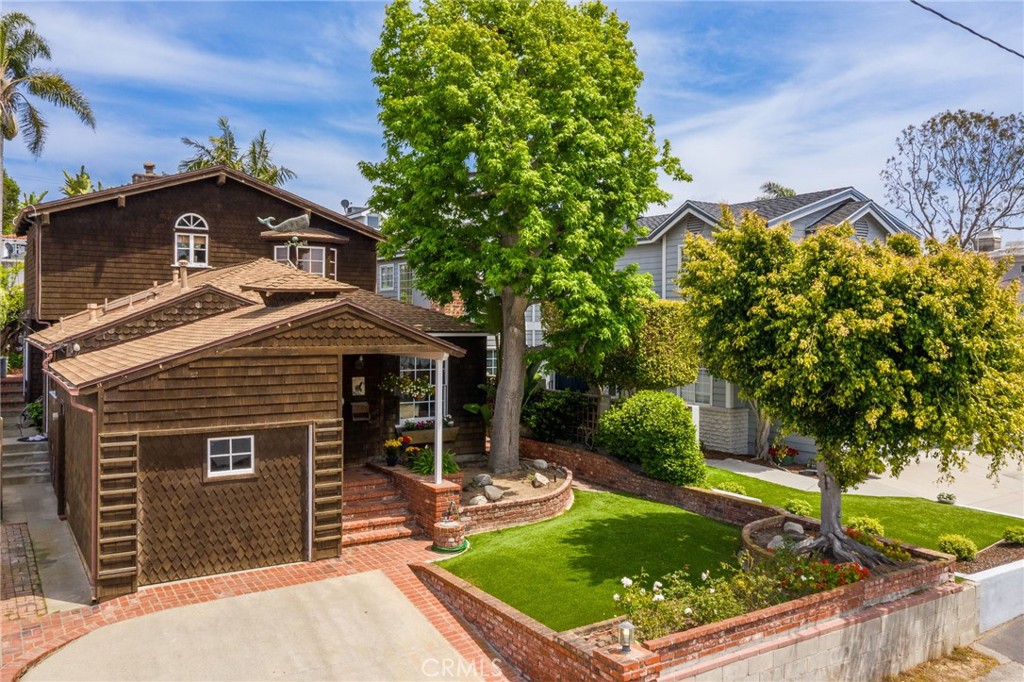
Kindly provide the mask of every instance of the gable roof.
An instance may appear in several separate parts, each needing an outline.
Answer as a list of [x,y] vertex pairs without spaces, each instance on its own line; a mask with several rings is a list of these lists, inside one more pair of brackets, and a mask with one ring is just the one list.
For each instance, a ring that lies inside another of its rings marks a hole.
[[30,216],[56,213],[80,207],[194,182],[217,178],[220,183],[229,179],[275,197],[300,209],[308,211],[377,241],[383,241],[383,237],[379,232],[356,220],[224,165],[162,176],[140,182],[113,187],[87,194],[55,200],[24,208],[13,220],[17,234],[26,234],[28,227],[25,220]]
[[348,310],[358,317],[395,330],[414,342],[461,358],[466,353],[462,348],[418,330],[394,323],[346,298],[312,298],[279,307],[255,306],[241,308],[167,330],[50,363],[48,367],[49,373],[67,385],[80,390],[105,381],[121,379],[156,369],[169,368],[224,348],[255,340],[265,335],[270,335],[283,326],[288,329]]
[[[825,224],[840,223],[855,216],[867,206],[889,232],[910,232],[916,236],[917,232],[854,188],[846,187],[799,194],[794,196],[727,204],[734,216],[740,216],[746,211],[752,211],[765,218],[770,226],[795,220],[806,215],[834,206],[832,211],[815,223],[815,227]],[[648,236],[639,240],[640,243],[650,243],[660,238],[687,214],[695,215],[714,227],[721,219],[722,203],[688,200],[672,213],[665,216],[654,216],[642,217],[639,221],[657,222],[656,226],[650,228]]]
[[82,311],[30,336],[29,341],[37,347],[48,349],[82,336],[95,333],[178,302],[195,295],[197,291],[215,290],[239,299],[247,305],[262,305],[261,291],[336,292],[337,296],[325,300],[347,297],[362,307],[414,329],[428,333],[474,333],[478,331],[472,326],[448,315],[377,295],[350,285],[300,271],[289,265],[263,258],[245,263],[189,274],[189,288],[183,289],[179,281],[171,281],[110,302],[98,308],[94,320],[92,311]]

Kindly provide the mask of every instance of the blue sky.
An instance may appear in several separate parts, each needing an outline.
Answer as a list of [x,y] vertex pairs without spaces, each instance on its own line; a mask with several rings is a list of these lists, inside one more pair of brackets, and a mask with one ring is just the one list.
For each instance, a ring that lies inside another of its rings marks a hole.
[[[1006,114],[1024,109],[1024,61],[906,2],[610,2],[628,22],[645,78],[640,106],[655,117],[659,137],[669,139],[694,182],[664,184],[674,194],[670,207],[685,199],[743,201],[756,196],[760,182],[771,179],[805,192],[851,184],[876,199],[885,199],[878,176],[900,130],[944,110],[962,108]],[[217,117],[227,115],[244,143],[265,127],[278,160],[299,175],[285,187],[333,209],[343,197],[361,204],[371,190],[357,170],[357,161],[380,158],[380,140],[369,60],[377,41],[384,5],[376,2],[6,2],[3,9],[25,11],[53,47],[53,65],[86,93],[96,110],[96,132],[81,126],[72,115],[46,107],[50,133],[41,159],[31,159],[20,140],[6,144],[5,165],[24,190],[49,190],[56,199],[64,170],[84,166],[106,185],[124,184],[147,160],[157,163],[157,172],[172,172],[188,153],[180,137],[204,138],[214,133]],[[927,2],[942,12],[1024,53],[1024,4],[1018,0],[991,2]]]

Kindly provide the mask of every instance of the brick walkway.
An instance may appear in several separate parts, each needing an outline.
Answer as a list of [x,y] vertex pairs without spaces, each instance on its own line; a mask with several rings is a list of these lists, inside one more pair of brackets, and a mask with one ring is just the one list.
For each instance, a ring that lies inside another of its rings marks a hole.
[[23,523],[3,524],[0,528],[0,547],[4,559],[0,563],[0,601],[2,605],[2,617],[5,632],[11,626],[7,623],[21,619],[37,617],[45,615],[47,611],[42,591],[40,578],[27,524]]
[[2,651],[2,682],[12,682],[37,660],[79,637],[107,625],[167,609],[375,570],[382,570],[480,675],[489,681],[518,679],[503,661],[496,667],[491,663],[498,655],[463,623],[452,615],[414,575],[408,567],[410,563],[435,560],[439,557],[430,550],[429,541],[422,539],[402,539],[384,543],[346,548],[341,557],[309,563],[300,563],[195,579],[141,588],[138,592],[94,606],[30,618],[23,618],[16,623],[4,623]]

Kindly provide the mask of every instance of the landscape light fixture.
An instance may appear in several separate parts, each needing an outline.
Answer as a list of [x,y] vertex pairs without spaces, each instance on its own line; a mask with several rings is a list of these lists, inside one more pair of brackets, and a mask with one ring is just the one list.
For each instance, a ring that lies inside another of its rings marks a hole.
[[631,649],[633,643],[635,630],[634,624],[627,620],[619,624],[618,629],[619,644],[621,645],[622,651],[624,653],[628,653]]

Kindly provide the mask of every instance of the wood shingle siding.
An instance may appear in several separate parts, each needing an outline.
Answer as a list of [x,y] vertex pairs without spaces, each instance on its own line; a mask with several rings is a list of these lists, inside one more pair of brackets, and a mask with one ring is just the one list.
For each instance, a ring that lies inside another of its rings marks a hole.
[[[245,431],[238,428],[186,435],[141,437],[140,448],[140,497],[144,511],[140,524],[139,584],[148,584],[304,560],[304,486],[308,427],[291,427]],[[251,477],[226,480],[204,480],[208,437],[254,435],[255,474]]]
[[104,428],[110,431],[146,431],[160,429],[178,429],[338,418],[337,355],[278,358],[268,354],[268,357],[231,358],[207,357],[111,388],[104,394]]
[[[214,177],[133,195],[127,198],[124,209],[118,209],[114,200],[87,205],[51,214],[49,225],[30,228],[31,235],[40,237],[42,253],[39,319],[53,321],[81,310],[89,303],[99,303],[147,288],[155,281],[168,280],[174,257],[175,220],[185,212],[197,213],[205,219],[210,229],[194,233],[208,235],[208,261],[213,268],[273,255],[273,244],[258,237],[264,229],[255,218],[273,216],[281,220],[302,213],[299,208],[257,188],[230,179],[220,187]],[[349,242],[338,246],[337,279],[373,291],[375,286],[375,257],[377,240],[313,214],[310,226],[349,238]],[[37,291],[33,281],[27,294]],[[26,273],[26,281],[34,279],[34,274]]]

